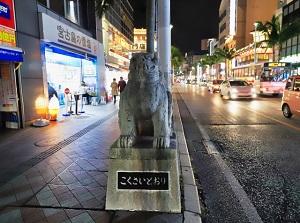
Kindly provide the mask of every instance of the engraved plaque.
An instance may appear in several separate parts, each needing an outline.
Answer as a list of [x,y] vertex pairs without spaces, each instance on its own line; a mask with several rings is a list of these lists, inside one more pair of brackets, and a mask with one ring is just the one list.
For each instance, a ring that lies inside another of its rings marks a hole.
[[117,189],[134,190],[169,190],[169,172],[126,172],[120,171],[118,172],[117,173]]

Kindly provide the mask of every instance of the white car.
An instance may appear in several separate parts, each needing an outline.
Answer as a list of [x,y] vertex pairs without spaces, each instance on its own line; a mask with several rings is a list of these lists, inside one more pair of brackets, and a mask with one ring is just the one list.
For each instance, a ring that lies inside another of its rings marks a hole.
[[213,81],[209,81],[207,84],[208,91],[215,92],[215,91],[219,91],[220,85],[223,81],[224,80],[211,80]]
[[258,95],[255,92],[255,90],[252,85],[247,82],[243,80],[225,80],[220,86],[220,91],[219,89],[220,95],[221,97],[226,96],[229,98],[227,99],[244,98],[254,98]]

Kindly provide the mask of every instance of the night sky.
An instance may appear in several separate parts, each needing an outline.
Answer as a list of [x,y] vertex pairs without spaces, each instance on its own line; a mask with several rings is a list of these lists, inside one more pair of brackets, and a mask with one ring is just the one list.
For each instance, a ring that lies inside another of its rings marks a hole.
[[[171,32],[172,44],[180,49],[184,53],[190,51],[199,51],[201,39],[216,38],[218,37],[219,7],[222,0],[170,0],[171,6],[171,23],[173,27]],[[146,0],[129,0],[134,10],[134,22],[135,28],[146,28]]]

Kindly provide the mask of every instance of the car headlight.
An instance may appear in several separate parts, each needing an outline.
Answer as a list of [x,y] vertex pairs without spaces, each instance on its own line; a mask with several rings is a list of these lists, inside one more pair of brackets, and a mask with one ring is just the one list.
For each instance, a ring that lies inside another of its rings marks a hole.
[[238,93],[238,90],[234,88],[232,88],[231,91],[233,93]]

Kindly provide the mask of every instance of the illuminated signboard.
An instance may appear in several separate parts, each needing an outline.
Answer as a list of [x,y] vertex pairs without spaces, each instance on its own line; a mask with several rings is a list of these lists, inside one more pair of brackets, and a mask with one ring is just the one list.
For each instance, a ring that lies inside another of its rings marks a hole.
[[0,25],[4,26],[11,29],[15,30],[15,18],[14,11],[13,0],[0,0]]
[[264,67],[290,67],[291,65],[291,63],[283,62],[270,62],[268,63],[264,63]]
[[0,44],[7,46],[11,46],[15,47],[16,46],[16,42],[15,31],[11,29],[1,26],[0,27]]
[[46,40],[51,42],[58,43],[67,47],[81,51],[86,52],[92,55],[97,55],[98,53],[98,41],[87,35],[55,19],[43,13],[40,14],[42,21],[43,29],[42,34],[42,38]]

